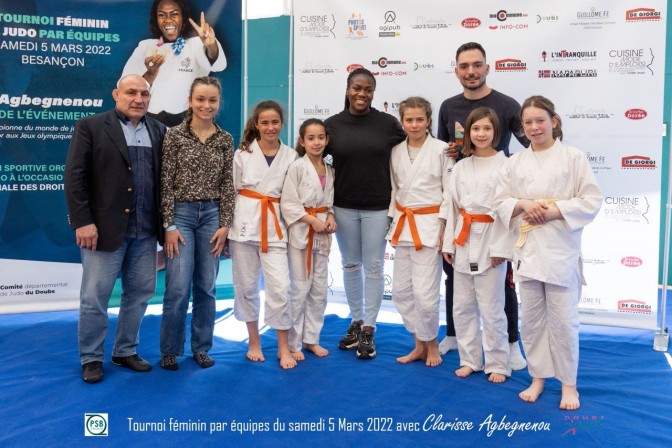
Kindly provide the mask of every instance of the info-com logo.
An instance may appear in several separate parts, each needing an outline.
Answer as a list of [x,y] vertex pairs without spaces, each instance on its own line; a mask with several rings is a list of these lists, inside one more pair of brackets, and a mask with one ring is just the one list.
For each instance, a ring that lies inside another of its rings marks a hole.
[[108,436],[108,413],[85,413],[84,420],[84,436],[92,436],[96,437],[101,436]]

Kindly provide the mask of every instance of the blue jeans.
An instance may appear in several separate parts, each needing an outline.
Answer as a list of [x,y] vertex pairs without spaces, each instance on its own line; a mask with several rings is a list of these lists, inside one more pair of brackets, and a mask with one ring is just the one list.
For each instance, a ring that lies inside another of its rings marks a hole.
[[118,249],[112,252],[96,251],[81,249],[83,272],[80,296],[80,311],[78,331],[80,358],[82,364],[94,361],[104,361],[104,342],[108,327],[108,319],[107,310],[111,294],[117,278],[121,273],[122,293],[114,346],[112,356],[124,357],[134,355],[139,341],[139,330],[148,302],[154,295],[156,283],[156,237],[137,239],[126,238]]
[[384,257],[386,246],[385,237],[390,221],[387,215],[388,210],[362,210],[334,207],[334,216],[337,223],[337,230],[336,235],[341,255],[345,291],[353,321],[363,320],[363,326],[375,327],[377,317],[382,301],[384,290]]
[[216,280],[219,268],[219,257],[209,253],[215,247],[210,241],[219,227],[219,216],[220,210],[218,201],[175,202],[175,225],[185,241],[184,245],[178,242],[180,255],[166,260],[166,285],[163,303],[163,313],[160,331],[160,349],[162,354],[183,355],[186,335],[186,317],[190,298],[193,289],[193,302],[191,328],[191,348],[193,353],[209,351],[212,347],[216,308]]

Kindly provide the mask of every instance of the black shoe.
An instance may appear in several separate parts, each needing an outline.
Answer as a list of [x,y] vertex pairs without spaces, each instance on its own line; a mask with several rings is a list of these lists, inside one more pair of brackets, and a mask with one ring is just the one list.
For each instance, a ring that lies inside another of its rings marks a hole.
[[82,365],[82,380],[87,383],[93,383],[101,381],[103,379],[104,375],[101,361],[91,361]]
[[357,321],[353,321],[348,328],[345,336],[340,340],[339,345],[339,349],[344,350],[351,350],[356,348],[358,344],[359,338],[361,331],[361,324]]
[[193,355],[193,356],[195,360],[199,365],[202,368],[208,368],[214,365],[215,361],[205,352],[198,352]]
[[148,372],[152,370],[152,366],[138,355],[134,353],[134,355],[123,357],[112,357],[112,363],[120,366],[125,367],[137,372]]
[[178,370],[179,366],[177,362],[176,357],[175,355],[162,355],[162,358],[160,364],[161,368],[173,371]]
[[362,330],[360,334],[359,341],[357,345],[356,357],[359,359],[374,359],[376,356],[376,351],[375,346],[374,337],[373,333],[367,330]]

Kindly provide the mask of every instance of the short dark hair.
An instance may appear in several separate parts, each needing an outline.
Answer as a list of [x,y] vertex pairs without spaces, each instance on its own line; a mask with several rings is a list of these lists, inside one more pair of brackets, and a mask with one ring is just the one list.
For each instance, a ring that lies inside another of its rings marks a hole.
[[468,42],[463,44],[457,49],[456,54],[455,61],[457,62],[458,59],[460,54],[465,51],[472,50],[479,50],[482,54],[485,59],[486,57],[486,53],[484,49],[479,43],[473,42]]
[[[191,14],[189,6],[186,0],[171,0],[178,4],[183,18],[182,24],[182,28],[180,31],[180,36],[189,37],[193,30],[193,28],[189,20]],[[157,16],[160,3],[165,0],[154,0],[150,9],[149,26],[150,32],[153,38],[160,38],[163,34],[158,25],[158,20]]]

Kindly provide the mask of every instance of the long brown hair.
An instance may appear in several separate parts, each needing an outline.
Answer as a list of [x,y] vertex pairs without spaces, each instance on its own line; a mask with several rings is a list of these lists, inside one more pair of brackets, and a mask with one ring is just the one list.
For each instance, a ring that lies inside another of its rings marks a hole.
[[552,135],[553,139],[560,139],[562,142],[563,136],[561,117],[556,113],[554,103],[548,99],[540,95],[536,95],[530,97],[525,100],[521,108],[520,118],[522,123],[522,116],[523,112],[526,108],[533,107],[539,108],[545,110],[551,118],[555,118],[557,121],[557,125],[553,128]]
[[473,110],[469,115],[465,122],[464,141],[462,152],[463,156],[469,156],[475,153],[475,147],[471,140],[470,134],[471,128],[474,123],[484,118],[488,118],[492,124],[494,133],[491,145],[495,150],[500,140],[501,128],[497,114],[493,109],[486,107],[480,107]]
[[428,130],[430,136],[434,137],[431,129],[432,121],[432,110],[431,103],[423,97],[417,96],[412,96],[402,101],[399,106],[399,111],[400,119],[403,125],[403,118],[404,114],[407,109],[413,108],[424,109],[428,122],[427,130]]
[[282,108],[276,101],[270,100],[259,102],[255,108],[251,116],[247,121],[243,131],[243,135],[239,145],[239,149],[244,151],[251,152],[250,145],[253,141],[260,139],[260,134],[256,126],[261,113],[267,110],[273,110],[279,114],[282,123],[284,123],[284,116]]
[[[191,85],[189,95],[190,100],[197,85],[208,85],[213,86],[217,88],[221,99],[222,88],[220,82],[217,78],[209,76],[205,76],[194,79]],[[193,116],[193,111],[191,106],[189,106],[186,113],[186,122],[191,123]]]
[[312,125],[318,125],[323,127],[325,134],[328,138],[328,132],[324,123],[321,119],[313,118],[307,118],[301,125],[299,129],[299,137],[296,142],[295,149],[298,155],[302,157],[306,154],[306,150],[304,146],[300,142],[305,138],[305,134],[308,127]]

